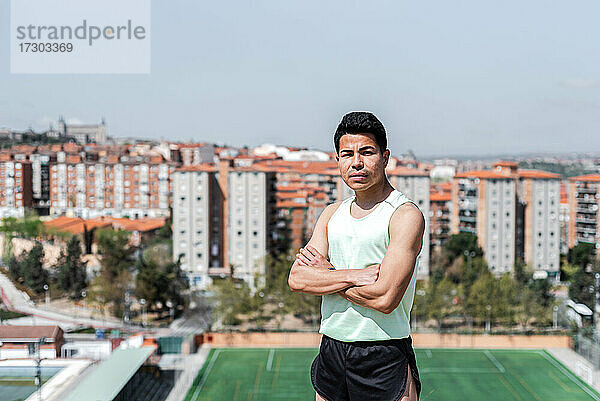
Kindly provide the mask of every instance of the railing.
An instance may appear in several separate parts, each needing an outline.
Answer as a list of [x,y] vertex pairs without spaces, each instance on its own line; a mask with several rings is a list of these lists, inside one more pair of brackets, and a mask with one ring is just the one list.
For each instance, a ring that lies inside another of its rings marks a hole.
[[575,199],[579,203],[597,204],[597,200],[593,197],[587,197],[589,198],[583,197],[579,197]]
[[576,222],[579,223],[595,224],[597,223],[596,219],[591,219],[583,217],[580,217],[579,214],[576,218]]
[[581,193],[594,194],[597,192],[597,189],[593,187],[577,187],[576,190],[577,193]]
[[598,211],[591,208],[584,208],[578,207],[577,210],[578,213],[597,214],[595,213]]
[[577,338],[575,349],[577,353],[593,364],[596,369],[600,368],[600,347],[598,343],[589,338],[584,336],[582,333],[578,333]]
[[578,232],[582,232],[592,234],[596,235],[597,231],[595,228],[590,228],[578,226],[577,228],[576,226],[576,231]]
[[579,236],[576,237],[577,241],[577,242],[592,243],[592,244],[596,243],[596,238],[592,236],[585,237],[577,235]]

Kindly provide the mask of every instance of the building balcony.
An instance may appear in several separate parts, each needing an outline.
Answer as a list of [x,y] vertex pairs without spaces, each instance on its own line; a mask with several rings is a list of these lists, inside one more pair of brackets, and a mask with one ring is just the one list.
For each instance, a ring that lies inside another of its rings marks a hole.
[[579,213],[592,214],[596,214],[597,212],[597,208],[583,207],[579,207],[575,210]]
[[476,216],[459,216],[459,221],[462,222],[469,222],[473,223],[476,222]]
[[577,226],[576,229],[576,230],[579,234],[581,232],[595,235],[597,232],[596,228],[586,227]]
[[576,223],[580,223],[595,224],[597,223],[596,219],[590,218],[586,217],[589,215],[579,216],[581,215],[577,215],[576,219]]
[[460,226],[459,229],[460,232],[467,232],[471,233],[476,234],[476,228],[472,227],[470,227]]
[[596,242],[596,238],[591,236],[585,237],[578,235],[576,238],[578,243],[579,242],[590,243],[595,244]]
[[577,187],[576,190],[578,194],[596,194],[597,190],[596,188],[592,187]]
[[587,197],[589,198],[581,197],[577,197],[576,200],[578,204],[596,204],[597,202],[597,200],[593,197]]

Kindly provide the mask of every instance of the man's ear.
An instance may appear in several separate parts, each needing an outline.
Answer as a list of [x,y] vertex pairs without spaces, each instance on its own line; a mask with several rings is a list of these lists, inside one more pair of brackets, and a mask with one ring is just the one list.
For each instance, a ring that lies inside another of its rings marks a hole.
[[386,149],[383,154],[384,160],[384,166],[387,167],[389,160],[390,154],[390,150],[388,149]]

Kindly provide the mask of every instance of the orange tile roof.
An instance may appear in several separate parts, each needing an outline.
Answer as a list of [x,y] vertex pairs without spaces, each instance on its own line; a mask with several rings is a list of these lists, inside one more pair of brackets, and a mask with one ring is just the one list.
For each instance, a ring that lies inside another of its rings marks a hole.
[[97,217],[92,219],[84,220],[80,218],[74,218],[61,216],[43,223],[48,227],[53,228],[59,231],[68,232],[72,234],[79,234],[96,228],[111,227],[128,231],[137,231],[144,232],[154,230],[163,226],[166,220],[163,218],[144,218],[133,220],[126,218],[117,218],[109,216],[105,216]]
[[562,175],[558,174],[544,171],[540,170],[518,170],[518,174],[519,176],[524,178],[541,179],[560,179]]
[[300,203],[291,201],[280,201],[276,202],[276,208],[307,208],[309,204],[304,203]]
[[455,178],[470,178],[491,179],[512,179],[512,177],[510,176],[493,171],[487,170],[472,170],[474,171],[469,171],[461,173],[455,175]]
[[444,191],[451,191],[452,187],[452,182],[444,182],[439,184],[438,184],[440,188]]
[[84,220],[80,218],[72,218],[64,216],[61,216],[57,218],[43,223],[46,226],[55,229],[59,231],[68,232],[72,234],[80,234],[95,228],[102,227],[107,227],[111,225],[111,222],[88,220]]
[[426,172],[422,170],[403,166],[399,166],[392,170],[388,171],[387,172],[388,175],[403,176],[428,176],[430,175]]
[[439,192],[435,193],[431,193],[430,196],[430,201],[450,201],[452,197],[450,193],[444,193]]
[[587,174],[589,175],[584,175],[572,177],[569,178],[569,181],[581,181],[596,182],[600,182],[600,174]]
[[190,165],[180,167],[175,170],[177,172],[215,172],[217,171],[217,167],[213,164],[205,163],[200,163],[202,164]]
[[493,164],[494,167],[498,166],[503,167],[518,167],[519,164],[517,162],[507,161],[499,161]]

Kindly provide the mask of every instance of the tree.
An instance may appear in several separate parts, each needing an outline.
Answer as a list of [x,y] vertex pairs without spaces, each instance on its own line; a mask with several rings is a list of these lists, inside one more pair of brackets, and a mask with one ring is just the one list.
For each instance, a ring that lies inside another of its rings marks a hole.
[[95,299],[102,303],[111,305],[112,311],[115,315],[121,317],[125,310],[125,294],[133,290],[133,273],[135,262],[133,256],[136,250],[129,245],[129,233],[122,230],[103,229],[97,231],[98,245],[98,251],[101,257],[101,267],[99,276],[94,279],[91,288],[91,296]]
[[58,269],[58,283],[60,288],[69,293],[71,298],[78,299],[81,297],[81,293],[87,286],[86,263],[81,260],[81,243],[77,236],[72,236],[67,245],[66,253],[61,253],[60,262]]
[[44,291],[44,285],[48,284],[48,272],[43,267],[43,263],[44,253],[42,244],[38,240],[33,247],[27,254],[21,263],[21,271],[24,280],[24,284],[35,292],[40,293]]
[[465,296],[468,297],[472,287],[477,279],[484,275],[489,274],[489,269],[487,264],[485,260],[481,257],[477,257],[475,258],[470,258],[464,261],[462,265],[461,277],[461,281],[464,287]]
[[570,281],[571,285],[569,287],[569,297],[575,301],[587,305],[593,311],[593,306],[594,292],[589,290],[594,286],[593,275],[586,272],[584,266],[579,266],[578,270],[573,275]]
[[450,258],[452,260],[460,256],[465,257],[465,251],[469,254],[473,253],[472,257],[483,257],[483,250],[478,244],[478,240],[476,235],[468,232],[461,232],[456,234],[452,234],[443,248]]
[[595,261],[596,249],[595,244],[587,243],[579,243],[569,250],[567,257],[568,262],[582,267],[586,269]]
[[495,277],[490,273],[488,272],[481,275],[473,284],[469,295],[466,300],[466,309],[468,314],[481,321],[489,320],[493,320],[498,316],[502,307],[498,305],[501,301],[500,292],[497,285]]
[[448,316],[453,308],[453,300],[457,293],[456,285],[448,278],[444,278],[443,280],[436,284],[431,281],[426,291],[426,309],[428,318],[436,320],[438,324],[438,328],[441,329],[443,319]]
[[168,244],[158,243],[146,249],[142,255],[137,261],[135,267],[136,274],[135,283],[135,296],[139,299],[145,299],[150,309],[157,310],[157,305],[161,305],[159,309],[163,311],[167,309],[167,301],[170,301],[175,311],[186,304],[185,294],[189,286],[185,275],[181,269],[179,260],[173,261],[171,257],[170,248]]
[[241,322],[239,315],[244,314],[250,311],[251,299],[250,290],[246,282],[229,277],[221,279],[215,279],[211,286],[211,290],[214,294],[213,298],[215,305],[213,313],[218,320],[220,320],[221,324],[227,326],[237,325]]

